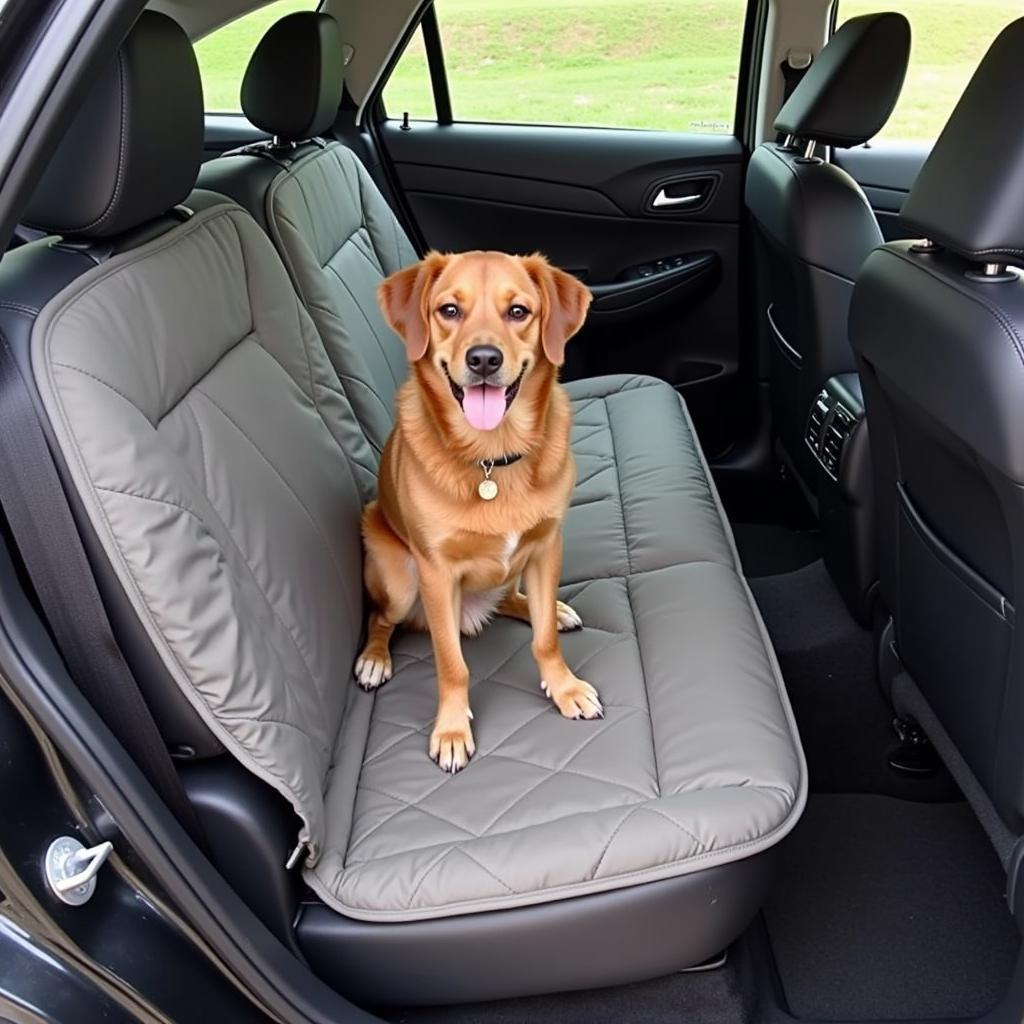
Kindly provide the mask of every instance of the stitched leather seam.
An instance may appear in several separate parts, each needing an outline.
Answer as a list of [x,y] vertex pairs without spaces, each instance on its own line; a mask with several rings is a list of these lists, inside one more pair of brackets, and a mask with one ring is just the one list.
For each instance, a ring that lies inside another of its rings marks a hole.
[[622,487],[615,437],[615,431],[611,419],[610,409],[606,398],[603,402],[612,452],[612,464],[615,470],[615,475],[618,494],[618,504],[619,516],[622,529],[625,558],[628,574],[632,574],[633,569],[630,548],[630,541],[623,502]]
[[386,364],[396,390],[401,384],[396,377],[381,340],[359,301],[337,269],[333,266],[333,262],[328,262],[324,268],[335,276],[344,289],[348,294],[362,317],[370,333],[377,345]]
[[[659,864],[617,873],[604,879],[620,882],[619,888],[626,886],[634,879],[640,880],[653,877],[674,877],[685,872],[671,873],[671,869],[679,865],[691,865],[715,857],[722,858],[722,863],[731,863],[738,859],[743,852],[753,847],[764,849],[773,844],[773,840],[780,832],[784,834],[791,829],[793,814],[797,802],[794,798],[783,820],[768,831],[754,838],[720,847],[706,848],[704,852],[670,860]],[[637,804],[632,807],[609,839],[593,872],[586,879],[548,887],[537,891],[549,900],[561,893],[571,894],[597,879],[597,873],[615,836],[632,814],[645,808],[646,804]],[[493,897],[471,897],[466,899],[445,903],[438,906],[447,910],[458,907],[489,902]],[[396,911],[373,910],[374,919],[407,915],[413,903],[415,893],[410,895],[405,908]],[[328,890],[338,901],[341,906],[350,910],[359,907],[348,907],[336,894],[337,884]],[[748,787],[723,786],[715,789],[752,788]],[[401,851],[392,856],[404,856]],[[429,910],[431,907],[417,909]]]
[[[172,500],[141,494],[123,489],[94,485],[97,491],[113,494],[175,508],[185,513],[194,519],[205,533],[216,541],[204,520],[195,510]],[[330,753],[327,744],[317,744],[309,733],[294,723],[258,717],[224,714],[218,709],[214,714],[218,719],[238,721],[263,721],[290,727],[305,736],[311,745],[316,745],[325,756]],[[281,622],[279,617],[260,586],[253,576],[253,581],[267,602],[268,607]],[[208,707],[209,702],[196,687],[193,687]],[[241,560],[248,566],[251,575],[253,571],[243,555]],[[148,613],[148,604],[145,605]]]
[[7,300],[0,300],[0,308],[10,310],[34,317],[39,314],[40,309],[27,306],[23,304]]
[[495,881],[499,883],[504,888],[512,895],[518,895],[517,891],[479,861],[468,852],[465,847],[454,847],[452,852],[456,852],[466,857],[475,864]]
[[682,832],[694,842],[698,853],[706,851],[706,846],[694,833],[658,808],[650,805],[645,805],[643,809],[662,818],[667,821]]
[[104,386],[124,400],[143,417],[150,426],[155,428],[155,426],[133,400],[111,383],[95,374],[78,366],[53,360],[51,366],[58,367],[73,371],[89,378]]
[[650,696],[648,688],[646,667],[644,661],[643,648],[639,636],[639,626],[634,609],[630,584],[632,580],[628,579],[624,581],[624,588],[630,611],[630,616],[637,631],[636,636],[636,646],[640,663],[643,688],[650,731],[651,742],[650,747],[658,797],[662,797],[662,787],[659,764],[657,754],[656,741]]
[[640,810],[644,805],[638,804],[630,809],[625,815],[610,835],[589,878],[591,880],[596,878],[607,853],[612,843],[619,832],[632,816]]
[[884,247],[880,252],[894,258],[923,273],[940,284],[952,288],[959,295],[984,309],[1002,329],[1010,343],[1020,363],[1024,368],[1024,343],[1010,322],[999,309],[991,305],[980,297],[964,289],[954,279],[941,277],[923,264],[913,260],[903,253]]
[[118,51],[118,68],[121,109],[118,161],[114,190],[104,210],[99,217],[85,225],[67,230],[79,234],[87,232],[99,226],[111,217],[120,196],[124,182],[124,168],[127,145],[127,113],[128,99],[125,83],[125,58],[123,50]]

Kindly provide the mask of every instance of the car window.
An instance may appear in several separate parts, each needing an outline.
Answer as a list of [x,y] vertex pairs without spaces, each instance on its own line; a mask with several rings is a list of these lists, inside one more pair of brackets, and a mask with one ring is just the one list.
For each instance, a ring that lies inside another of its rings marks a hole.
[[198,41],[195,48],[202,79],[205,107],[208,112],[231,113],[241,112],[239,95],[242,79],[250,57],[265,32],[279,19],[295,11],[314,10],[319,6],[319,0],[276,0],[216,29]]
[[[498,5],[491,0],[435,0],[454,120],[469,121],[624,127],[694,132],[732,133],[733,129],[746,0],[666,0],[643,4],[618,0],[512,0]],[[389,117],[434,118],[423,40],[417,31],[384,89],[384,101]]]
[[855,16],[883,11],[896,11],[907,17],[911,27],[911,54],[904,87],[892,115],[878,137],[899,140],[932,142],[937,138],[968,82],[994,38],[1009,23],[1024,14],[1024,3],[1018,0],[874,0],[839,0],[836,27]]

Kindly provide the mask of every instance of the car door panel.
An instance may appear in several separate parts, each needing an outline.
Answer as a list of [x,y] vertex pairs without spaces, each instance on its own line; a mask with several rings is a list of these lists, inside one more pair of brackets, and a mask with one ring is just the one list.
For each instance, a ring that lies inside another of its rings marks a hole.
[[833,158],[835,163],[849,174],[860,184],[877,216],[883,236],[887,241],[906,237],[906,229],[899,220],[899,214],[918,174],[931,149],[931,144],[922,142],[898,142],[886,140],[848,149],[836,150]]
[[741,357],[738,335],[740,224],[744,152],[736,137],[623,130],[514,125],[413,123],[406,130],[396,121],[384,121],[377,130],[411,217],[428,246],[449,251],[482,248],[524,253],[538,250],[589,284],[595,297],[586,328],[567,350],[566,379],[616,372],[647,372],[667,380],[686,395],[708,451],[725,451],[735,433],[735,417],[725,414],[736,403]]
[[268,139],[269,134],[258,129],[241,114],[225,114],[207,113],[205,117],[204,132],[204,148],[203,157],[204,161],[218,157],[228,151]]

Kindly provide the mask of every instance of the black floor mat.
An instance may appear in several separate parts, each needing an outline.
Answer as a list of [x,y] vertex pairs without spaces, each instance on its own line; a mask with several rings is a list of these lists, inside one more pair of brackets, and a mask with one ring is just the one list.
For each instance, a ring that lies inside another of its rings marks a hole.
[[761,577],[794,571],[820,558],[822,553],[820,533],[815,529],[798,530],[782,524],[734,522],[732,526],[745,576],[749,578]]
[[393,1024],[552,1024],[720,1024],[745,1024],[747,1018],[735,972],[730,964],[708,972],[678,974],[647,982],[611,988],[466,1005],[374,1012]]
[[887,764],[886,755],[896,742],[891,723],[893,716],[875,681],[873,636],[853,621],[820,560],[792,573],[751,580],[751,586],[773,642],[794,711],[808,763],[811,791],[885,794],[912,800],[958,800],[960,793],[944,768],[931,778],[921,779],[897,775]]
[[812,796],[801,823],[785,843],[780,875],[765,910],[769,937],[785,996],[795,1017],[822,1021],[903,1020],[976,1016],[994,1007],[1009,983],[1019,940],[1003,897],[1005,877],[987,840],[966,803],[921,804],[880,796],[850,795]]

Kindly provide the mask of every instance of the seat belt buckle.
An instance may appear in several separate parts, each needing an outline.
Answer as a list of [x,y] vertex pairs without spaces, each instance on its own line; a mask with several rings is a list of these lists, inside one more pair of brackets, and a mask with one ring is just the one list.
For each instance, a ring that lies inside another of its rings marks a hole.
[[285,863],[285,867],[286,871],[291,871],[308,855],[309,849],[307,842],[301,839],[291,852],[288,857]]

